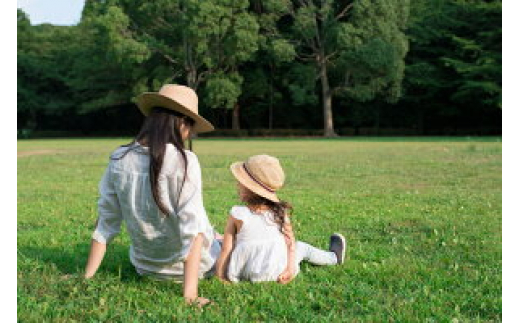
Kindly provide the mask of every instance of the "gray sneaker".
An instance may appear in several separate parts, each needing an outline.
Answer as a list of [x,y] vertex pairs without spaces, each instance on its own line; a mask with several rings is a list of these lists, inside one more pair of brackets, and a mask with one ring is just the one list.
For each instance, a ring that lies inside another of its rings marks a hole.
[[337,257],[338,263],[338,265],[343,263],[344,261],[345,255],[347,248],[347,244],[346,240],[342,235],[338,233],[334,233],[330,238],[329,250],[335,253]]

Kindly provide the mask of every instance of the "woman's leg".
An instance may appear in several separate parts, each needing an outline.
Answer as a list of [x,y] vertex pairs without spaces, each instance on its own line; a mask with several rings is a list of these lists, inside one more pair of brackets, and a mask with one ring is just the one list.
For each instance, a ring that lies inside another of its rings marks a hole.
[[222,235],[215,230],[214,229],[214,234],[215,240],[219,241],[222,245],[223,241],[223,235]]
[[316,265],[337,265],[337,257],[334,252],[322,250],[314,247],[304,242],[298,241],[296,243],[296,263],[299,264],[303,260],[304,260]]

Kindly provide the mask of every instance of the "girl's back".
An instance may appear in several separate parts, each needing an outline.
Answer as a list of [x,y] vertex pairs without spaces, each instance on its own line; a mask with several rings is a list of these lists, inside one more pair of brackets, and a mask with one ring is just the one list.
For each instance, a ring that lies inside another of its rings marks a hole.
[[[275,193],[283,186],[285,176],[278,159],[267,155],[255,155],[242,162],[234,162],[229,169],[237,181],[237,192],[239,199],[248,206],[233,206],[227,221],[221,253],[216,263],[216,276],[224,282],[231,281],[247,280],[255,282],[264,281],[276,281],[282,284],[290,282],[300,271],[299,266],[300,262],[304,260],[317,265],[335,265],[343,262],[347,243],[341,234],[333,234],[330,239],[329,251],[322,250],[300,241],[295,241],[290,219],[292,207],[288,202],[281,201]],[[268,210],[263,212],[252,212],[259,209]]]
[[246,206],[236,206],[231,209],[231,216],[242,223],[239,231],[236,235],[236,243],[231,256],[228,269],[228,277],[230,281],[236,282],[240,280],[259,281],[276,281],[279,275],[283,272],[287,265],[287,247],[283,235],[280,231],[279,226],[274,221],[271,211],[253,212]]

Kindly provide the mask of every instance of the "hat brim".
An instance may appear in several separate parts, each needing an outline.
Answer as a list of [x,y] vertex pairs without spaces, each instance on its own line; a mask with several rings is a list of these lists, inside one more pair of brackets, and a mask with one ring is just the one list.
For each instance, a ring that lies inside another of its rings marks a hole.
[[244,169],[244,162],[234,162],[230,167],[231,172],[238,181],[248,189],[254,193],[259,195],[271,201],[279,203],[280,201],[275,193],[270,192],[264,188],[251,178]]
[[151,112],[152,108],[157,107],[161,107],[173,110],[178,112],[189,117],[194,120],[195,124],[194,123],[193,131],[200,133],[209,132],[214,130],[214,126],[208,121],[206,119],[185,107],[171,98],[167,97],[155,92],[145,92],[137,97],[137,105],[141,112],[147,117]]

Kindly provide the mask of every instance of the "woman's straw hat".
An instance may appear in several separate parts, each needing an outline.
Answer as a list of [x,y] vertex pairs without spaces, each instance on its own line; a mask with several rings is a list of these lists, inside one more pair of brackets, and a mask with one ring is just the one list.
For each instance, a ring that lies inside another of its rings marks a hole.
[[248,158],[245,162],[236,162],[231,165],[230,169],[232,173],[239,182],[251,191],[265,198],[274,202],[280,202],[275,192],[282,187],[284,183],[285,177],[283,170],[278,159],[268,155],[257,155]]
[[171,84],[166,84],[157,92],[147,92],[143,93],[137,97],[137,103],[138,107],[145,116],[148,116],[154,107],[160,107],[170,109],[180,113],[193,119],[195,123],[193,129],[195,132],[199,133],[213,131],[214,129],[213,125],[201,116],[198,113],[198,97],[194,90],[186,86]]

